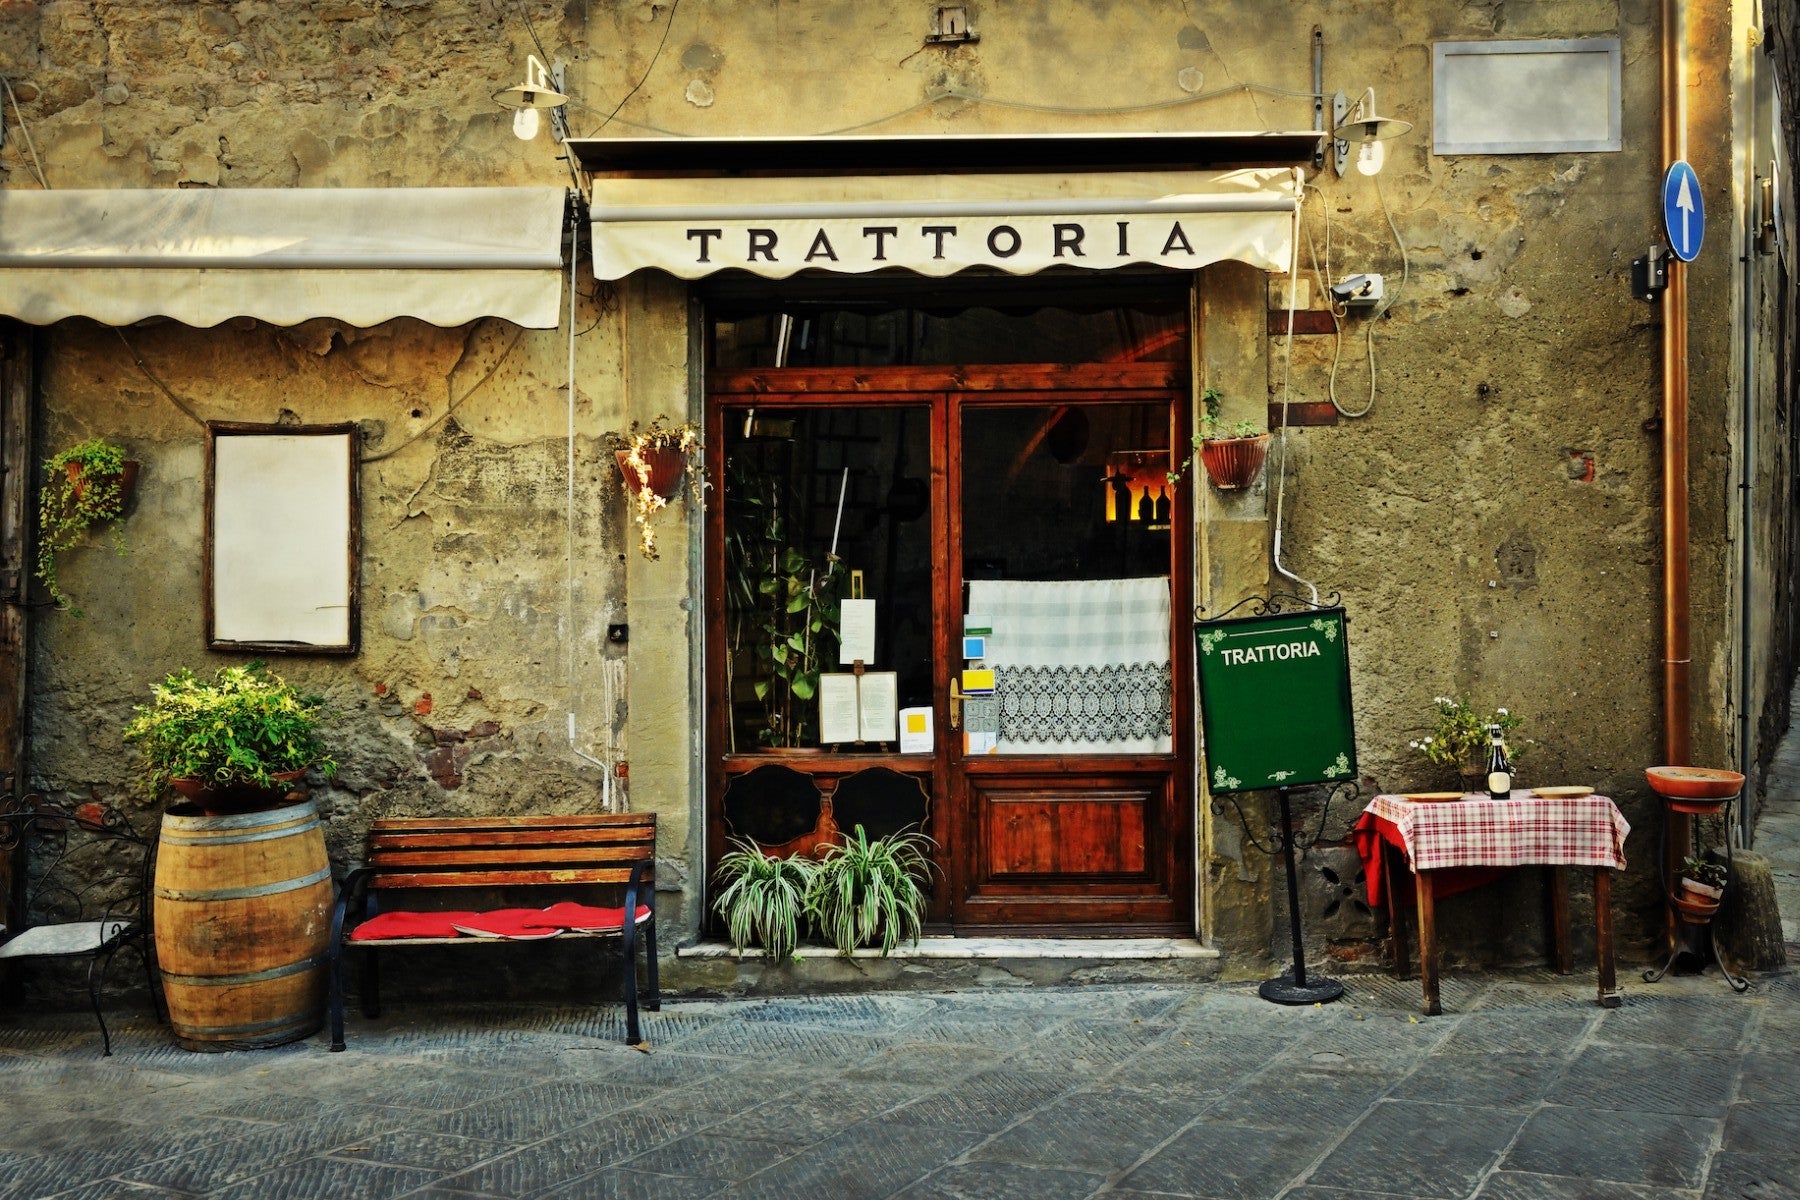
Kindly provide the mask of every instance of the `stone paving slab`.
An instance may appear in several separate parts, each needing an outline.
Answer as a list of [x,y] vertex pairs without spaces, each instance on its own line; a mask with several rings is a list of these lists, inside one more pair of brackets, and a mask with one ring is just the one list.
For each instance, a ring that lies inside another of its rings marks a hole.
[[1800,1196],[1800,975],[1770,974],[1740,997],[1714,971],[1644,986],[1624,965],[1625,1007],[1601,1011],[1584,981],[1543,972],[1459,976],[1443,1017],[1418,1016],[1416,983],[1350,975],[1345,1001],[1290,1009],[1260,1001],[1250,983],[1024,988],[731,1001],[670,999],[649,1021],[648,1053],[621,1045],[616,1011],[528,1005],[409,1005],[375,1022],[352,1016],[349,1052],[329,1054],[323,1037],[259,1053],[187,1054],[154,1025],[122,1015],[110,1060],[85,1014],[0,1013],[0,1197],[494,1200],[506,1198],[677,1200],[1193,1198],[1209,1200],[1711,1200]]

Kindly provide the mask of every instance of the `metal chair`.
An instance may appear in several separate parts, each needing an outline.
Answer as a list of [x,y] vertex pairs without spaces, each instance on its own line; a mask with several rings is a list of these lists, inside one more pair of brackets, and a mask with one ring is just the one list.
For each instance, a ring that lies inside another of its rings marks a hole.
[[119,809],[97,801],[65,806],[33,793],[18,797],[0,794],[0,853],[12,859],[11,929],[0,927],[0,963],[37,959],[88,959],[87,982],[91,1006],[102,1031],[103,1056],[110,1056],[110,1036],[100,1002],[100,991],[114,956],[122,947],[133,946],[142,960],[157,1020],[164,1020],[153,958],[148,906],[154,843],[139,833]]

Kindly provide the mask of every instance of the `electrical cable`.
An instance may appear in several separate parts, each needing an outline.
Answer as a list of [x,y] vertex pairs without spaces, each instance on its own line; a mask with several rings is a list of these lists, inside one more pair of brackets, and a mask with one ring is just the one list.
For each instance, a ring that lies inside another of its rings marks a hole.
[[583,751],[577,744],[576,682],[576,650],[579,639],[574,636],[576,615],[575,523],[576,372],[577,274],[579,259],[579,205],[569,205],[570,238],[566,408],[565,501],[566,624],[564,639],[565,657],[565,694],[567,698],[566,725],[569,750],[576,756],[602,769],[602,811],[613,811],[613,770],[607,762]]
[[35,175],[42,190],[51,190],[44,173],[32,138],[27,127],[14,91],[5,76],[0,75],[0,87],[4,87],[6,94],[12,105],[23,138],[30,155]]
[[680,1],[674,0],[670,7],[669,13],[661,39],[649,63],[638,80],[619,102],[601,125],[587,136],[593,137],[606,127],[637,91],[641,88],[658,61],[667,41]]
[[1277,469],[1276,504],[1272,535],[1272,564],[1279,575],[1308,588],[1314,606],[1318,606],[1319,596],[1317,586],[1290,571],[1282,563],[1283,516],[1288,448],[1289,410],[1291,398],[1292,354],[1299,265],[1299,241],[1304,201],[1304,185],[1300,170],[1295,167],[1295,181],[1298,187],[1294,210],[1294,226],[1291,244],[1286,332],[1283,345],[1282,416],[1280,435],[1280,456]]

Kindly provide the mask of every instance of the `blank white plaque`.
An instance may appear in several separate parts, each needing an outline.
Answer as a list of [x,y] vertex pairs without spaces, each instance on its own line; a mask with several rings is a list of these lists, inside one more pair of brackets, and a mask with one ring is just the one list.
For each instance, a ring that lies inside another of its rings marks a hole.
[[209,426],[207,562],[208,642],[213,649],[350,653],[356,650],[359,561],[357,484],[354,426],[304,427],[215,425]]
[[1494,41],[1442,42],[1433,44],[1433,149],[1436,154],[1529,154],[1622,150],[1621,54],[1619,38]]

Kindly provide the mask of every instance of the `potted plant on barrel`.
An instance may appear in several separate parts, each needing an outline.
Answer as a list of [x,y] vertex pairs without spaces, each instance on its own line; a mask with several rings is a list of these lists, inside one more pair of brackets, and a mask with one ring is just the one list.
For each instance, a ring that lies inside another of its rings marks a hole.
[[325,707],[322,697],[303,694],[258,661],[245,665],[221,668],[209,682],[184,667],[154,687],[152,704],[137,707],[122,736],[140,749],[139,791],[156,800],[170,787],[206,814],[276,808],[285,802],[290,788],[313,766],[330,776],[337,762],[325,753],[317,732]]
[[312,766],[329,776],[337,768],[318,738],[324,700],[300,692],[258,662],[219,669],[210,681],[182,668],[154,687],[152,704],[137,707],[123,735],[139,749],[138,788],[155,800],[171,787],[183,797],[163,817],[155,870],[152,926],[171,1029],[182,1047],[200,1052],[275,1046],[308,1036],[322,1025],[333,887],[317,808],[305,793],[289,791]]
[[57,606],[79,617],[86,614],[74,605],[59,584],[57,557],[77,545],[92,528],[112,521],[115,552],[125,554],[125,543],[120,522],[139,468],[137,461],[127,459],[123,449],[101,438],[92,438],[60,451],[44,462],[46,477],[39,496],[39,522],[36,573]]

